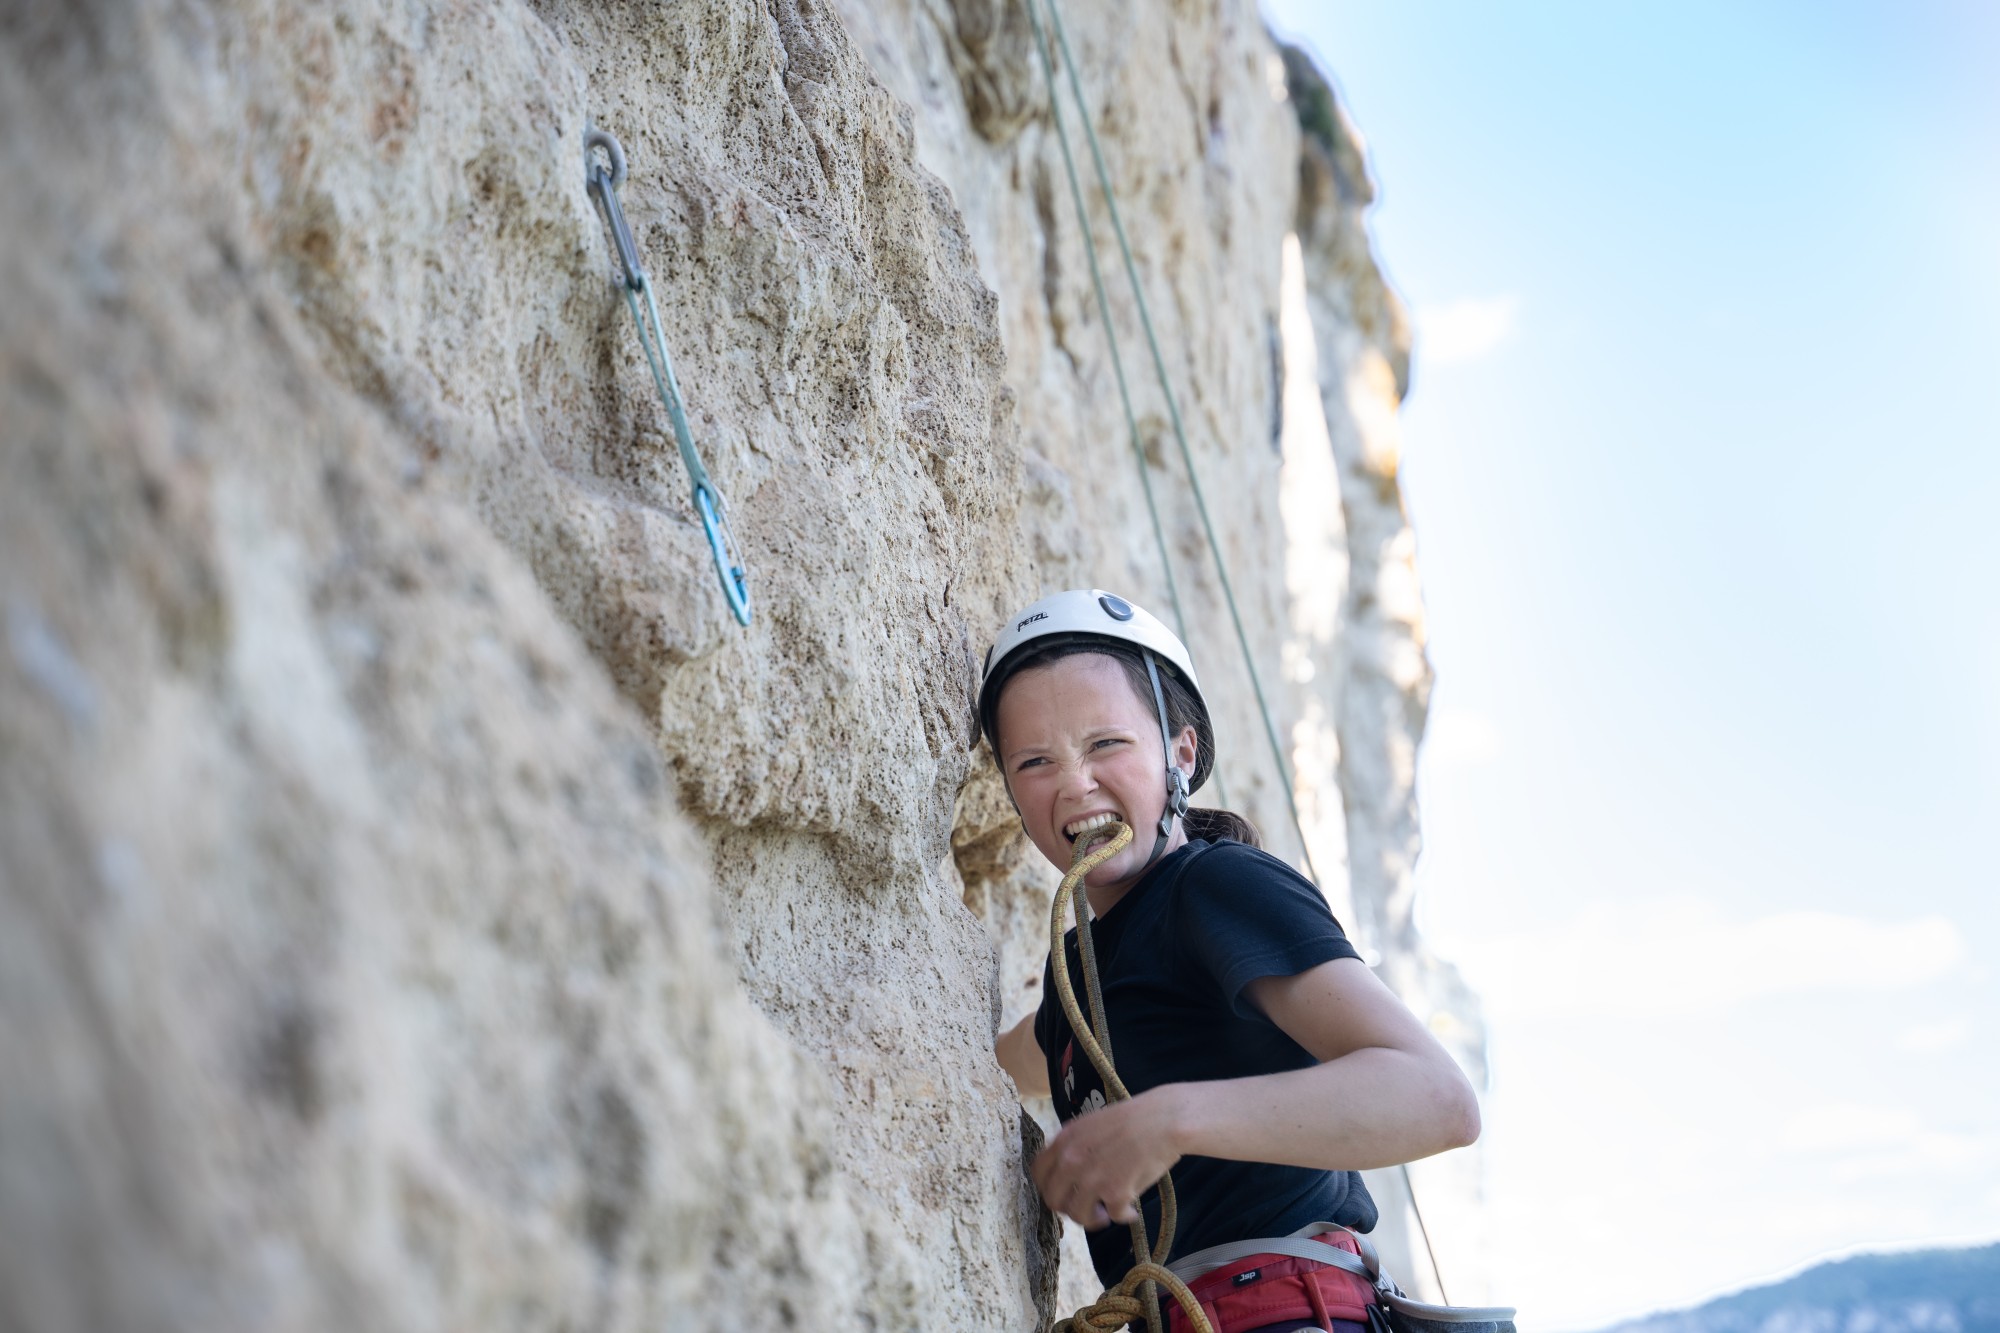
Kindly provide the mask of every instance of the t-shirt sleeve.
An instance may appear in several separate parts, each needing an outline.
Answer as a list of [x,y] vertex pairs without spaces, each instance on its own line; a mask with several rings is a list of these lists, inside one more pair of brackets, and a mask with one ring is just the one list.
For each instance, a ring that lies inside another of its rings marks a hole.
[[1268,976],[1292,976],[1334,959],[1359,957],[1317,888],[1283,861],[1243,844],[1223,842],[1204,852],[1177,886],[1175,935],[1181,944],[1185,966],[1211,979],[1237,1013],[1248,1018],[1257,1012],[1241,994],[1250,982]]
[[1042,998],[1035,1015],[1032,1030],[1038,1046],[1046,1059],[1052,1042],[1051,1029],[1051,1012],[1054,1007],[1050,1001],[1054,989],[1052,967],[1045,957],[1041,992]]

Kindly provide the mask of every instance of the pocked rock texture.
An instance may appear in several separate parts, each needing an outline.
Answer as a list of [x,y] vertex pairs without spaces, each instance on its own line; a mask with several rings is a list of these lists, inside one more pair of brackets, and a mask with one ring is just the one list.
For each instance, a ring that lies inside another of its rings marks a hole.
[[[572,5],[27,2],[0,21],[0,594],[0,1328],[1035,1328],[1056,1306],[1056,1232],[1020,1172],[1037,1132],[989,1054],[995,1024],[1028,1006],[1053,872],[1030,861],[971,731],[978,656],[1006,611],[1053,587],[1096,582],[1157,602],[1164,587],[1023,11],[1017,3]],[[1415,827],[1409,773],[1428,675],[1389,437],[1406,343],[1359,229],[1362,190],[1312,193],[1314,155],[1359,149],[1315,132],[1252,8],[1074,6],[1074,41],[1250,640],[1304,795],[1304,831],[1334,903],[1414,997],[1440,975],[1407,922]],[[1298,851],[1132,314],[1116,283],[1113,303],[1195,650],[1218,706],[1228,801]],[[753,625],[730,620],[582,178],[581,136],[592,122],[620,135],[633,170],[621,194],[657,292],[696,434],[752,571]],[[1364,622],[1356,587],[1400,578],[1408,596]]]

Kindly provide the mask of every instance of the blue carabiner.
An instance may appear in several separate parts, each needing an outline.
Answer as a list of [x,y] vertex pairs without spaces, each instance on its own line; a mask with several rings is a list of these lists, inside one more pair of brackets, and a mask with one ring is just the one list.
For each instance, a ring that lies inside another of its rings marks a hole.
[[[747,573],[723,514],[721,498],[713,490],[687,424],[656,301],[616,192],[628,172],[623,150],[615,136],[594,126],[587,127],[585,146],[587,193],[596,201],[612,233],[622,275],[621,283],[648,366],[669,418],[711,550],[718,578],[736,621],[745,628],[752,622]],[[596,151],[604,152],[609,167],[598,163]],[[637,297],[644,295],[644,314]]]
[[715,496],[706,484],[698,484],[695,489],[695,498],[721,584],[733,615],[739,624],[746,627],[752,622],[746,572],[735,550],[733,538],[717,511]]

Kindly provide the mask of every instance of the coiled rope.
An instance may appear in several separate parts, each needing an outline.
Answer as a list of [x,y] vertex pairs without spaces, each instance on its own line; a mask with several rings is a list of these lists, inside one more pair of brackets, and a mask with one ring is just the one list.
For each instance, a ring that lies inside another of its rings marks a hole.
[[[1297,836],[1307,875],[1323,891],[1298,812],[1295,787],[1255,661],[1208,508],[1128,238],[1056,0],[1028,0],[1026,5],[1036,51],[1049,88],[1051,117],[1056,130],[1087,259],[1157,542],[1184,644],[1188,638],[1123,367],[1083,195],[1063,117],[1050,40],[1039,13],[1046,2],[1049,22],[1090,152],[1097,183],[1113,231],[1192,496],[1245,667],[1285,799],[1285,809]],[[1399,1168],[1414,1217],[1441,1294],[1444,1280],[1407,1164]]]
[[[1053,900],[1050,930],[1051,968],[1060,1002],[1075,1039],[1099,1074],[1109,1102],[1128,1100],[1131,1094],[1115,1071],[1090,925],[1091,915],[1087,894],[1078,891],[1089,872],[1131,844],[1133,833],[1128,825],[1117,821],[1078,835],[1071,865]],[[1164,1333],[1156,1285],[1167,1289],[1187,1316],[1195,1333],[1214,1333],[1204,1311],[1184,1282],[1165,1267],[1177,1222],[1176,1198],[1170,1171],[1157,1181],[1161,1203],[1161,1233],[1156,1243],[1149,1240],[1143,1212],[1130,1225],[1135,1264],[1117,1285],[1105,1291],[1096,1301],[1055,1325],[1054,1333],[1112,1333],[1143,1316],[1151,1333]],[[1076,999],[1063,946],[1065,916],[1073,912],[1090,1013],[1087,1023]]]

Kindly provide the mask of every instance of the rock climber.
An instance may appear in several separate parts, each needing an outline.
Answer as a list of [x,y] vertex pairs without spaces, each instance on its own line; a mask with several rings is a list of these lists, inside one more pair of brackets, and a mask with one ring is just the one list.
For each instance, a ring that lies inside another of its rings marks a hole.
[[[1028,837],[1053,866],[1068,871],[1077,836],[1115,819],[1133,829],[1131,844],[1085,878],[1113,1057],[1132,1098],[1107,1105],[1101,1079],[1075,1041],[1046,969],[1041,1008],[999,1036],[995,1053],[1024,1098],[1052,1095],[1062,1126],[1031,1163],[1032,1177],[1047,1205],[1084,1226],[1097,1275],[1111,1287],[1135,1261],[1127,1224],[1143,1213],[1151,1236],[1160,1228],[1157,1180],[1172,1169],[1179,1215],[1170,1261],[1230,1242],[1291,1235],[1316,1222],[1369,1231],[1378,1215],[1358,1171],[1402,1163],[1472,1143],[1480,1131],[1476,1095],[1449,1054],[1362,961],[1312,882],[1261,848],[1248,820],[1225,810],[1189,807],[1215,760],[1210,716],[1185,645],[1150,613],[1098,588],[1056,593],[1011,618],[988,655],[979,700],[980,722]],[[1065,942],[1077,995],[1084,989],[1073,928]]]

